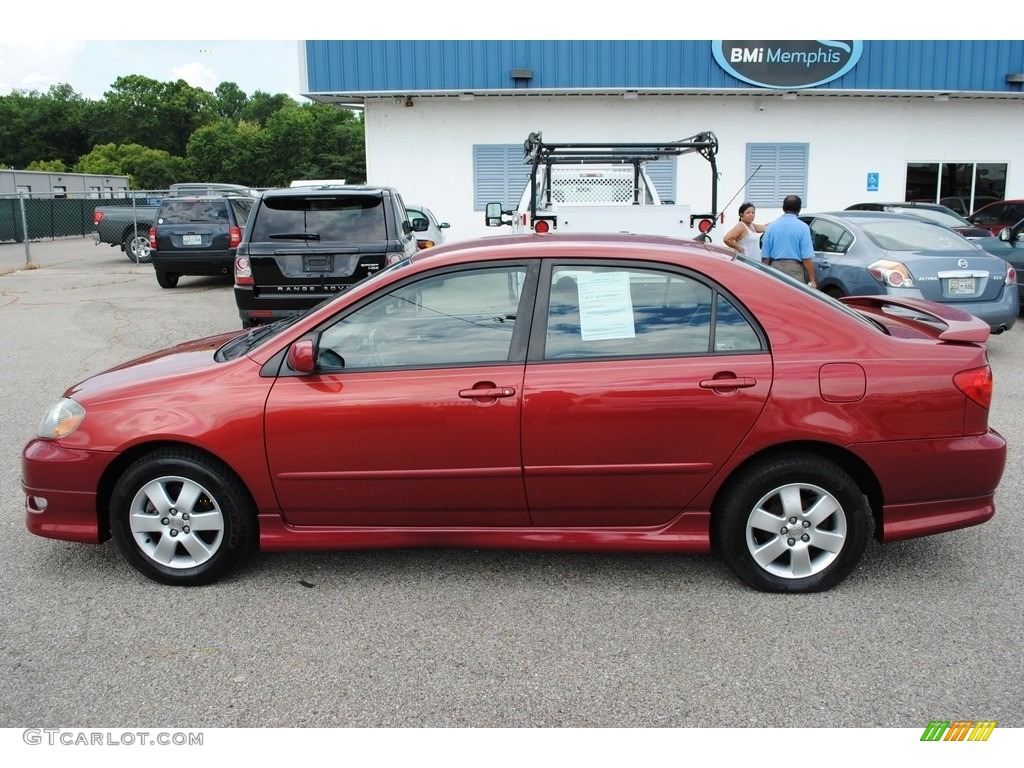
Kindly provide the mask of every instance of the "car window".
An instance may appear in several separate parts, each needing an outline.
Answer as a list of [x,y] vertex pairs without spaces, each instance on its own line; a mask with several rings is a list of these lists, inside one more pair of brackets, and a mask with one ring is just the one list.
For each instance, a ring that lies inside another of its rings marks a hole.
[[203,222],[226,222],[228,218],[225,199],[165,199],[158,214],[158,224],[183,224]]
[[315,234],[320,241],[351,242],[387,239],[383,200],[379,195],[339,195],[328,196],[285,196],[264,198],[252,226],[251,240],[261,242],[270,240],[287,239],[288,235],[304,236]]
[[974,214],[971,220],[978,224],[997,223],[1006,219],[1009,207],[1006,203],[1005,204],[993,205],[987,208],[982,212]]
[[239,226],[244,226],[247,220],[255,201],[251,199],[238,199],[232,198],[229,202],[235,214],[236,220]]
[[439,275],[403,285],[350,314],[322,332],[320,340],[320,356],[323,361],[344,360],[344,370],[387,367],[450,366],[508,362],[526,271],[524,267],[508,266]]
[[951,230],[924,221],[898,220],[873,220],[861,222],[861,228],[873,242],[885,250],[900,251],[934,250],[938,251],[959,250],[968,250],[976,247]]
[[853,241],[853,236],[851,232],[837,223],[821,219],[815,219],[810,224],[812,245],[815,252],[824,253],[846,253]]
[[660,356],[762,350],[762,344],[759,336],[741,311],[725,297],[697,279],[677,274],[637,268],[594,268],[558,267],[552,271],[546,330],[544,359]]

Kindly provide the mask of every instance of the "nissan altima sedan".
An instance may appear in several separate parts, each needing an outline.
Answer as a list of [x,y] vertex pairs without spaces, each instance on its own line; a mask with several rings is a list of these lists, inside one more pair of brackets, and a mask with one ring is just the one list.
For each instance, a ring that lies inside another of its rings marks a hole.
[[915,216],[894,213],[845,210],[841,212],[803,214],[799,217],[809,225],[814,252],[815,277],[819,289],[834,297],[881,294],[925,299],[955,307],[983,319],[996,334],[1009,330],[1016,322],[1020,302],[1016,270],[1004,260],[987,252],[978,241],[969,241],[946,228]]
[[224,577],[255,544],[262,550],[335,550],[416,546],[667,553],[716,551],[745,583],[764,591],[811,592],[831,588],[852,573],[872,535],[885,542],[951,531],[990,520],[1006,457],[1006,441],[988,424],[993,385],[987,354],[988,324],[956,307],[899,295],[855,296],[840,302],[767,267],[708,244],[642,235],[528,235],[464,242],[430,249],[378,272],[327,303],[274,324],[186,343],[118,366],[71,386],[54,404],[23,451],[22,476],[28,530],[42,536],[94,544],[113,538],[127,560],[145,576],[170,585],[201,585]]

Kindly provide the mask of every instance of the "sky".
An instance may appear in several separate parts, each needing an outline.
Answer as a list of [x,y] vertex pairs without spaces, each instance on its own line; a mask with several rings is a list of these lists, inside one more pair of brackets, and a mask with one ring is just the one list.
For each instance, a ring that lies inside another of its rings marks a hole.
[[285,93],[301,103],[308,101],[300,95],[299,40],[131,40],[0,40],[0,95],[7,95],[13,90],[46,92],[53,84],[68,83],[79,95],[92,99],[101,99],[118,77],[133,74],[142,75],[161,82],[171,82],[182,79],[192,85],[212,92],[221,82],[233,82],[250,97],[257,89],[271,94]]

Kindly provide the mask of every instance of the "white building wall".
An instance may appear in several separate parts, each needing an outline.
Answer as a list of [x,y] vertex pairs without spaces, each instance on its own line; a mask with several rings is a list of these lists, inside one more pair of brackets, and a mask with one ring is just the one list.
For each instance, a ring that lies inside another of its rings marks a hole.
[[[724,208],[726,225],[732,225],[745,194],[747,142],[805,142],[809,144],[809,171],[805,210],[837,210],[857,202],[903,200],[907,162],[1007,163],[1006,199],[1024,198],[1024,102],[1007,100],[957,100],[938,102],[929,97],[829,97],[802,95],[794,100],[783,100],[780,94],[766,92],[758,96],[696,97],[641,96],[634,101],[615,97],[478,97],[468,102],[454,98],[412,97],[412,106],[405,106],[405,99],[367,99],[365,117],[368,183],[396,186],[406,200],[429,206],[441,220],[450,222],[449,241],[508,232],[483,226],[483,211],[473,211],[473,144],[521,144],[531,131],[540,131],[551,142],[674,141],[709,129],[719,138],[719,205]],[[709,208],[710,172],[708,162],[694,156],[679,157],[677,202],[690,204],[695,212]],[[781,214],[781,208],[759,209],[757,220],[766,223]],[[880,173],[879,191],[866,192],[868,172]]]

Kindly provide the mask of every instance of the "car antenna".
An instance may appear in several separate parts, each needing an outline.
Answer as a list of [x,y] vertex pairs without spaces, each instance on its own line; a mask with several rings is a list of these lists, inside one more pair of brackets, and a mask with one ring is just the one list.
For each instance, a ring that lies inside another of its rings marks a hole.
[[762,165],[758,165],[757,167],[744,183],[737,191],[734,195],[726,204],[722,206],[720,210],[724,212],[746,186],[755,175],[761,169]]

